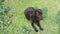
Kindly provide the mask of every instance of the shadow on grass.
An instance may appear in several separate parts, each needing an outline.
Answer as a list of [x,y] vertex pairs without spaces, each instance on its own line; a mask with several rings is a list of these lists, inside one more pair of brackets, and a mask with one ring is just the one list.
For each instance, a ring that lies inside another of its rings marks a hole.
[[48,15],[48,9],[49,8],[46,7],[42,8],[43,14],[43,16],[45,19]]
[[60,34],[60,11],[58,11],[58,12],[55,17],[56,17],[56,22],[58,25],[58,34]]

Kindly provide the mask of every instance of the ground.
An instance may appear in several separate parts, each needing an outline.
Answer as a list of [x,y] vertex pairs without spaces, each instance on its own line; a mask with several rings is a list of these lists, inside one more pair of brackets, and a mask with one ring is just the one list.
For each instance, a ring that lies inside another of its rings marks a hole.
[[[59,22],[60,17],[59,19],[60,15],[59,12],[60,14],[60,9],[59,11],[60,7],[60,0],[7,0],[4,2],[4,6],[8,6],[12,9],[9,11],[14,12],[13,15],[14,13],[14,17],[12,21],[13,21],[11,25],[8,27],[6,27],[8,28],[4,31],[1,30],[1,34],[5,34],[3,33],[10,34],[59,34],[60,32],[60,22],[59,24],[60,20]],[[36,26],[37,27],[39,31],[40,32],[35,32],[32,27],[30,23],[31,22],[27,20],[24,15],[24,11],[27,7],[31,7],[38,8],[42,9],[43,13],[44,20],[41,21],[41,24],[44,29],[44,31],[39,30],[40,29]]]

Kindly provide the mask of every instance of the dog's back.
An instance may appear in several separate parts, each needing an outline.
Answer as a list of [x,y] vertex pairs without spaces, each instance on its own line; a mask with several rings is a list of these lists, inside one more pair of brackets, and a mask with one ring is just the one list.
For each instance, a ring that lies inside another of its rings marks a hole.
[[32,7],[28,7],[25,11],[24,13],[27,19],[30,20],[30,19],[33,14],[33,12],[36,10]]

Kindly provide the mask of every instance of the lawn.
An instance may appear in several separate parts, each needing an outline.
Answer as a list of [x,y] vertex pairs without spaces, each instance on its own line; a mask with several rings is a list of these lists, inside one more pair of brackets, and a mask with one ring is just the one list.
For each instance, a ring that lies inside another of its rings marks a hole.
[[[5,0],[3,4],[4,4],[4,8],[5,7],[9,6],[11,8],[9,14],[13,13],[14,15],[12,21],[12,23],[4,30],[0,29],[0,33],[3,34],[60,34],[60,20],[59,22],[60,18],[59,19],[60,15],[60,0]],[[39,30],[40,29],[36,26],[37,27],[39,31],[40,32],[35,32],[30,23],[31,22],[27,20],[24,15],[24,10],[28,7],[32,7],[42,9],[43,13],[44,20],[41,21],[41,24],[44,29],[44,31]]]

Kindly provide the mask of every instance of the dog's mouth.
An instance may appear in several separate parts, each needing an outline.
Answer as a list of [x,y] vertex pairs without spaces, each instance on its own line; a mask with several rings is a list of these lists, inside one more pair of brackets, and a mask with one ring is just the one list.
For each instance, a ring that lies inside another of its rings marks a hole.
[[36,19],[39,20],[43,20],[43,17],[41,16],[37,16]]

